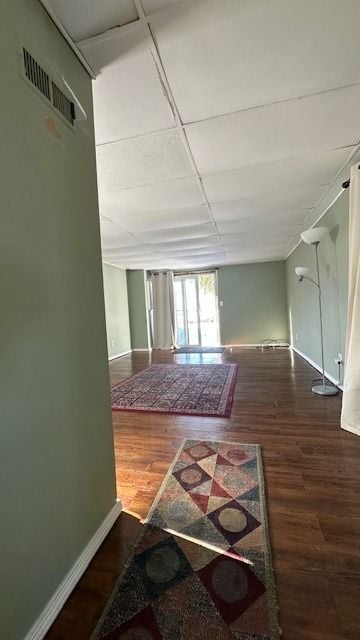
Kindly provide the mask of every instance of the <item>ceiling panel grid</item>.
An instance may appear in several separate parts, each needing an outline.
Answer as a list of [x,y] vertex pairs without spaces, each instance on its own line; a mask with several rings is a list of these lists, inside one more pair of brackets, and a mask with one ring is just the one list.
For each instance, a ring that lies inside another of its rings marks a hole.
[[189,268],[284,258],[291,247],[295,245],[304,226],[315,220],[340,190],[341,176],[347,173],[349,164],[359,158],[360,50],[360,2],[348,0],[345,5],[337,0],[304,0],[298,4],[284,0],[172,0],[103,0],[48,0],[98,77],[94,83],[95,126],[103,259],[128,268]]

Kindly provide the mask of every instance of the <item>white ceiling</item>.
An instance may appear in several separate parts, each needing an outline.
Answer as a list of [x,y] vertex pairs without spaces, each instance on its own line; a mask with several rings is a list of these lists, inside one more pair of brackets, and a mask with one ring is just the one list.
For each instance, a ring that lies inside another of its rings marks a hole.
[[94,83],[95,123],[103,260],[127,268],[189,268],[284,258],[299,239],[299,233],[317,218],[341,188],[341,178],[359,155],[360,127],[360,0],[303,0],[296,2],[282,0],[125,0],[49,0],[49,4],[98,76]]
[[103,32],[116,26],[124,25],[138,19],[138,14],[132,0],[96,0],[50,0],[48,3],[62,23],[75,42]]

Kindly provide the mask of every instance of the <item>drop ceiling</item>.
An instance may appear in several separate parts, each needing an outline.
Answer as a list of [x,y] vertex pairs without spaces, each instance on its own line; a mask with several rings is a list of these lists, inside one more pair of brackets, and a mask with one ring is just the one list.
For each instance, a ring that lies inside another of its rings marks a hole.
[[282,0],[61,0],[46,1],[97,75],[93,85],[102,249],[104,261],[126,268],[196,268],[246,262],[284,259],[298,241],[300,233],[317,219],[340,191],[342,178],[359,156],[360,126],[360,4],[358,0],[303,0],[297,3]]

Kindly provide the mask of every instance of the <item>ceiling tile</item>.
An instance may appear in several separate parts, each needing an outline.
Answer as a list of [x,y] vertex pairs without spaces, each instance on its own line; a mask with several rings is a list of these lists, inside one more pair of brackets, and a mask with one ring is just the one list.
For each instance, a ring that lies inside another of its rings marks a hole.
[[249,230],[246,232],[238,233],[234,231],[228,234],[224,233],[221,234],[221,239],[224,247],[236,246],[240,243],[246,245],[247,240],[251,238],[255,247],[260,245],[267,244],[279,245],[283,242],[284,238],[288,237],[289,233],[285,228],[284,232],[281,227],[269,231],[269,229],[264,229],[264,231]]
[[272,220],[269,218],[244,219],[236,221],[225,221],[217,223],[217,227],[220,234],[236,234],[238,233],[248,235],[255,234],[256,237],[259,234],[266,235],[268,238],[270,233],[295,235],[299,230],[299,228],[304,220],[304,215],[299,222],[295,220],[287,221]]
[[341,166],[349,156],[350,150],[346,148],[312,153],[293,159],[287,159],[269,163],[246,166],[239,170],[207,175],[202,178],[202,182],[209,201],[214,202],[222,202],[264,195],[282,191],[287,192],[298,189],[309,189],[328,184],[332,181]]
[[309,210],[313,208],[321,196],[324,189],[324,187],[309,189],[305,188],[291,191],[279,191],[271,194],[234,201],[218,203],[212,203],[211,208],[214,218],[218,222],[224,220],[237,220],[243,218],[267,217],[270,218],[281,215],[290,219],[293,214],[297,214],[300,211]]
[[262,249],[248,250],[244,249],[242,252],[235,256],[228,256],[228,260],[227,264],[231,265],[242,264],[250,264],[260,262],[269,262],[282,260],[284,252],[284,249],[280,250],[266,250]]
[[179,3],[152,18],[151,25],[172,91],[184,122],[191,122],[234,111],[326,90],[360,81],[358,41],[360,29],[360,3],[356,0],[346,0],[345,4],[336,0],[303,0],[297,3],[286,0],[220,0],[200,0]]
[[147,16],[161,10],[165,9],[175,4],[178,0],[141,0],[144,11]]
[[179,268],[200,268],[210,266],[217,266],[224,263],[224,254],[216,252],[209,252],[208,254],[199,256],[200,255],[188,256],[185,260],[179,261]]
[[103,32],[113,27],[123,25],[138,19],[138,15],[133,0],[103,0],[100,2],[97,0],[48,0],[49,5],[75,42]]
[[112,261],[120,261],[124,264],[129,268],[139,268],[145,268],[145,261],[147,265],[151,264],[155,267],[158,263],[162,256],[160,256],[149,254],[148,255],[144,254],[143,256],[136,258],[130,258],[126,256],[121,256],[113,258],[112,257]]
[[176,255],[178,249],[179,253],[185,250],[193,249],[194,251],[203,248],[210,248],[219,249],[220,245],[219,240],[217,234],[212,236],[194,238],[166,241],[161,240],[157,241],[152,241],[152,247],[153,247],[159,250],[163,249],[170,254]]
[[285,242],[281,247],[265,247],[267,246],[257,247],[243,246],[235,253],[227,252],[227,258],[229,262],[240,264],[244,262],[252,262],[272,260],[280,260],[283,258],[283,254],[289,244]]
[[358,106],[360,102],[360,84],[355,86],[329,92],[301,99],[266,106],[212,119],[207,121],[187,126],[186,132],[195,161],[201,174],[214,173],[237,169],[252,164],[273,162],[287,158],[292,158],[314,152],[355,145],[360,137]]
[[176,130],[158,133],[98,146],[96,150],[99,191],[106,191],[138,186],[178,178],[182,178],[194,175],[183,143],[179,134]]
[[180,222],[178,228],[165,229],[153,231],[148,231],[145,233],[137,232],[136,237],[142,240],[150,243],[153,242],[169,242],[181,240],[204,238],[211,236],[216,235],[216,230],[214,224],[211,222],[200,225],[194,225],[187,227],[183,227]]
[[146,251],[146,247],[142,247],[138,246],[138,250],[134,250],[134,253],[127,252],[123,249],[112,250],[110,249],[102,248],[102,256],[105,262],[113,262],[117,260],[121,260],[125,264],[131,265],[134,262],[138,263],[144,260],[149,260],[153,258],[156,259],[156,255],[150,251]]
[[146,253],[146,246],[140,245],[138,240],[134,242],[133,241],[127,242],[125,238],[118,238],[114,237],[113,239],[101,239],[101,243],[102,251],[108,254],[115,255],[121,254],[122,255],[138,255]]
[[194,248],[190,247],[179,249],[171,249],[172,252],[166,251],[166,247],[162,248],[159,246],[158,248],[162,255],[166,255],[170,259],[177,259],[186,258],[189,256],[205,256],[210,254],[213,255],[216,253],[218,255],[222,255],[225,259],[226,257],[221,245],[215,243],[206,247],[200,247]]
[[207,206],[203,205],[186,208],[155,212],[154,211],[141,214],[131,214],[122,213],[121,218],[122,226],[128,231],[132,233],[176,228],[180,225],[185,226],[189,226],[207,223],[211,221]]
[[203,204],[203,197],[196,178],[186,178],[184,179],[174,180],[135,188],[109,192],[99,194],[99,200],[100,214],[116,222],[121,226],[123,214],[128,215],[132,213],[143,213],[157,211],[163,211],[180,209]]
[[151,248],[144,244],[140,244],[138,240],[137,244],[130,246],[119,246],[121,247],[113,246],[103,246],[102,248],[103,254],[110,256],[121,256],[122,258],[133,259],[143,258],[145,256],[151,255],[153,252]]
[[147,45],[144,31],[140,29],[129,33],[115,32],[103,39],[82,44],[80,48],[89,63],[98,75],[93,84],[94,114],[95,122],[95,136],[97,144],[126,138],[163,129],[174,127],[175,123],[168,101],[165,96],[153,58]]
[[120,233],[118,234],[124,233],[124,230],[122,229],[117,225],[116,225],[111,221],[101,216],[100,217],[100,224],[101,236],[106,239],[111,237],[116,233]]
[[103,241],[117,242],[121,245],[122,244],[137,243],[134,240],[133,236],[128,233],[123,229],[109,220],[100,216],[100,225],[101,237]]
[[124,262],[121,258],[116,262],[119,264],[125,265],[126,268],[131,269],[147,269],[151,270],[164,269],[172,269],[174,263],[166,258],[160,255],[155,258],[151,257],[146,257],[142,260],[134,261],[130,262],[128,261]]
[[221,222],[226,221],[231,221],[235,223],[242,220],[252,220],[265,219],[274,220],[278,222],[286,220],[294,220],[292,218],[305,217],[311,212],[313,208],[303,209],[292,209],[276,207],[272,208],[262,206],[256,207],[257,206],[244,205],[244,201],[233,201],[235,202],[218,203],[212,206],[214,218],[217,225]]
[[111,222],[106,220],[100,219],[101,237],[101,242],[102,252],[104,259],[115,256],[130,256],[135,255],[137,256],[146,254],[148,250],[146,244],[142,244],[136,237],[128,233],[124,232]]
[[301,3],[291,3],[287,0],[221,0],[142,0],[172,92],[185,125],[185,130],[211,209],[210,214],[180,135],[146,37],[147,27],[138,22],[133,28],[115,29],[101,37],[84,40],[90,35],[138,19],[133,0],[104,0],[100,5],[93,0],[50,0],[63,23],[80,42],[82,52],[99,76],[93,84],[103,259],[110,263],[135,268],[187,268],[282,258],[360,138],[357,109],[360,102],[360,69],[358,63],[358,42],[360,7],[358,0],[347,0],[347,9],[337,0],[305,0]]
[[271,236],[267,234],[261,234],[263,235],[249,233],[245,234],[229,234],[231,235],[222,234],[221,239],[225,251],[228,256],[240,255],[245,252],[249,253],[253,251],[265,253],[269,251],[280,251],[280,257],[284,257],[284,253],[290,241],[294,235],[293,233],[280,233],[278,230],[278,233]]

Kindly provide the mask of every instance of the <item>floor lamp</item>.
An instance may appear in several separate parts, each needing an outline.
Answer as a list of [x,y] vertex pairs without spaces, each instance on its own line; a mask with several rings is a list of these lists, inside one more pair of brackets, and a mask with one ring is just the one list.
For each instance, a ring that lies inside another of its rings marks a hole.
[[316,384],[312,387],[312,392],[319,395],[335,395],[339,392],[336,387],[326,384],[324,365],[324,350],[323,327],[322,308],[321,287],[319,267],[318,247],[321,241],[329,231],[326,227],[315,227],[303,232],[301,235],[302,240],[306,243],[314,246],[316,255],[317,281],[316,281],[308,275],[310,270],[306,267],[296,267],[295,271],[300,283],[305,279],[314,284],[318,289],[319,313],[320,323],[321,345],[322,383]]

